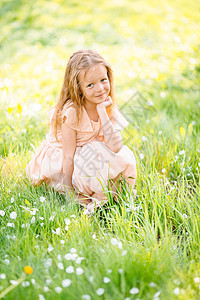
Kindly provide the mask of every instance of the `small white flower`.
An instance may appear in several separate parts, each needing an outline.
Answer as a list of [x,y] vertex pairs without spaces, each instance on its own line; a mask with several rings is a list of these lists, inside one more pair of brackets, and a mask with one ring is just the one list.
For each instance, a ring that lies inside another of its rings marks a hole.
[[161,172],[164,173],[166,172],[166,169],[164,167]]
[[188,218],[187,214],[183,214],[182,216],[185,220],[186,219]]
[[81,275],[84,271],[81,267],[77,267],[79,268],[76,268],[76,273],[77,275]]
[[40,226],[43,227],[44,225],[44,223],[40,223]]
[[7,276],[3,273],[1,274],[0,275],[0,279],[5,279],[6,277]]
[[35,220],[36,220],[34,216],[33,216],[31,220],[32,225],[34,222],[35,224]]
[[62,261],[62,258],[60,254],[58,254],[57,257],[59,261]]
[[61,228],[59,228],[61,227],[57,228],[55,233],[58,235],[60,235]]
[[125,250],[122,252],[122,256],[125,256],[127,254],[127,250]]
[[64,279],[62,282],[62,286],[65,287],[67,287],[71,285],[71,280],[69,279]]
[[32,208],[32,210],[30,210],[30,214],[33,215],[35,215],[37,211],[40,211],[36,208]]
[[87,294],[83,294],[85,295],[82,295],[82,299],[85,300],[91,300],[91,296]]
[[14,280],[10,280],[10,283],[13,285],[18,285],[18,281]]
[[34,286],[36,282],[36,281],[33,277],[31,280],[31,282]]
[[55,232],[52,228],[52,232],[55,234],[60,235],[61,228],[60,227],[55,230]]
[[114,245],[118,245],[118,240],[116,238],[112,238],[111,241],[112,244]]
[[18,214],[14,211],[10,213],[10,218],[12,219],[16,219],[17,215]]
[[66,232],[69,228],[69,226],[66,225],[65,228]]
[[162,98],[166,97],[166,93],[165,92],[162,92],[160,93],[161,97],[164,97]]
[[55,290],[57,293],[61,293],[62,292],[62,288],[60,287],[56,287]]
[[10,260],[9,259],[5,259],[4,261],[6,265],[9,265],[10,264]]
[[139,156],[142,161],[144,158],[144,154],[142,153],[140,153]]
[[179,155],[181,155],[185,154],[185,150],[181,150],[180,152],[179,150]]
[[64,267],[63,263],[59,262],[61,263],[58,263],[58,268],[62,270],[64,269]]
[[[157,78],[157,74],[155,71],[155,73],[153,72],[151,73],[150,74],[151,79],[152,78]],[[149,100],[146,104],[150,106],[153,106],[154,104],[154,102],[150,100],[150,102]],[[156,77],[155,77],[155,76],[156,76]]]
[[158,298],[161,292],[159,291],[154,294],[154,298]]
[[137,287],[133,287],[130,291],[130,294],[138,294],[139,293],[139,289]]
[[103,295],[105,290],[102,288],[99,288],[99,290],[98,288],[96,292],[98,293],[96,294],[100,296]]
[[176,285],[180,285],[180,283],[181,283],[179,279],[174,279],[173,283]]
[[179,287],[176,287],[173,292],[175,295],[179,295],[180,291]]
[[69,253],[67,254],[63,257],[67,260],[76,260],[76,259],[78,256],[79,255],[75,253],[71,254],[73,253]]
[[39,217],[40,220],[44,220],[44,217]]
[[3,216],[5,215],[5,212],[2,210],[0,210],[0,215]]
[[118,269],[118,271],[121,275],[123,273],[123,269],[119,268],[121,269]]
[[49,244],[48,251],[51,252],[54,248]]
[[51,284],[52,280],[53,279],[46,279],[46,283],[47,285]]
[[162,133],[162,131],[159,131],[158,134],[161,135]]
[[45,260],[44,259],[44,264],[45,268],[49,268],[52,264],[52,260],[53,259],[49,258]]
[[200,284],[200,277],[195,277],[194,280],[195,283]]
[[41,294],[39,294],[39,300],[45,300],[45,297]]
[[46,198],[44,197],[40,197],[40,202],[42,203],[46,201]]
[[79,257],[76,259],[76,263],[80,264],[82,260],[86,259],[83,257]]
[[96,235],[95,232],[92,236],[93,239],[96,239]]
[[44,286],[44,292],[48,292],[49,290],[50,289],[46,286]]
[[94,276],[90,276],[89,279],[90,282],[93,282],[94,278]]
[[104,283],[109,283],[110,282],[110,278],[106,277],[103,278]]
[[144,136],[142,136],[141,140],[142,138],[142,141],[147,141],[147,138]]
[[118,248],[121,249],[122,249],[122,242],[118,242]]
[[65,218],[64,221],[66,225],[69,225],[71,222],[69,218]]
[[74,248],[71,248],[70,251],[72,253],[76,253],[78,251]]
[[157,286],[156,283],[152,282],[149,284],[149,287],[156,287]]
[[69,273],[73,273],[74,271],[74,267],[72,266],[70,266],[66,268],[66,272]]
[[14,203],[15,199],[14,201],[14,197],[11,197],[11,203]]
[[107,270],[108,273],[112,273],[112,270],[110,269]]
[[26,287],[30,286],[30,282],[28,281],[24,281],[20,284],[24,287]]
[[56,216],[52,216],[48,219],[51,221],[53,221],[55,217]]
[[65,244],[65,240],[60,240],[60,242],[63,246]]
[[76,216],[77,215],[73,214],[69,217],[75,218]]

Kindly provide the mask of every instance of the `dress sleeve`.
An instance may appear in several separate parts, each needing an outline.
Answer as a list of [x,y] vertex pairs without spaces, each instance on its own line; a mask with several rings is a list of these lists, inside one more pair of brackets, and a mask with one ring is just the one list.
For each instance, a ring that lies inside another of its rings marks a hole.
[[67,105],[68,106],[64,106],[62,114],[62,119],[63,123],[65,122],[68,126],[75,130],[78,130],[77,116],[75,107]]
[[[62,113],[62,120],[63,124],[65,121],[68,125],[70,127],[73,129],[77,130],[77,125],[76,123],[77,119],[76,115],[76,111],[74,107],[69,104],[71,103],[68,103],[64,105]],[[55,106],[50,110],[49,115],[50,124],[52,121],[55,110]]]
[[111,119],[111,121],[113,125],[116,130],[122,130],[129,125],[129,123],[122,114],[117,106],[114,106],[113,115]]
[[87,116],[83,111],[80,116],[80,120],[78,124],[78,119],[76,109],[72,102],[69,102],[64,105],[62,114],[63,120],[63,122],[66,122],[68,126],[77,131],[84,132],[92,132],[93,130],[93,129],[90,122],[88,117]]

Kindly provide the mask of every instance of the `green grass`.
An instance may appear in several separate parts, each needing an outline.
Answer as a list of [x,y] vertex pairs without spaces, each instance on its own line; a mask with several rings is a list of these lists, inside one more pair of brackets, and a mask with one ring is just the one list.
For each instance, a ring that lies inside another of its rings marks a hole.
[[[0,6],[0,64],[1,68],[0,85],[0,239],[1,246],[0,257],[0,293],[21,276],[26,265],[30,265],[34,272],[8,294],[4,299],[117,299],[122,300],[145,299],[171,299],[188,300],[200,298],[200,201],[199,175],[200,171],[200,63],[199,59],[200,39],[199,21],[200,17],[199,2],[165,0],[161,2],[152,1],[101,1],[97,2],[85,1],[13,1],[2,0]],[[113,202],[113,198],[109,193],[109,186],[104,188],[110,202],[90,216],[85,215],[82,207],[76,203],[73,195],[65,197],[44,186],[36,188],[31,185],[25,174],[26,166],[48,131],[48,114],[50,107],[57,102],[68,58],[76,49],[96,49],[110,62],[114,71],[116,100],[130,123],[122,134],[124,143],[131,148],[136,157],[138,176],[136,185],[137,195],[135,200],[127,191],[125,181],[117,191],[119,203]],[[62,285],[64,279],[70,279],[71,283],[67,288]],[[70,265],[74,267],[72,274],[65,271]],[[11,219],[11,212],[16,212],[16,219]],[[130,100],[135,91],[139,92]]]

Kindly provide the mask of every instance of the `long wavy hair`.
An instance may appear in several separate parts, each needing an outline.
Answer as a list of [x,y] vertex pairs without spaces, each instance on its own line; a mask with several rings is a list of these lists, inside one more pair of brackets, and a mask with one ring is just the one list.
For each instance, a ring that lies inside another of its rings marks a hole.
[[86,71],[92,66],[96,64],[100,64],[106,67],[107,71],[107,75],[109,80],[110,86],[110,91],[109,96],[113,99],[113,104],[106,108],[109,118],[111,118],[113,113],[113,109],[115,102],[114,91],[113,76],[113,72],[110,65],[100,54],[93,50],[90,49],[86,50],[80,50],[72,54],[67,64],[65,72],[63,84],[57,104],[54,106],[55,108],[50,126],[52,126],[54,136],[58,142],[57,136],[58,130],[61,129],[62,121],[62,111],[64,106],[66,102],[71,101],[74,103],[77,114],[77,121],[79,125],[81,117],[82,109],[84,105],[84,96],[82,92],[80,87],[79,76],[80,71],[84,70]]

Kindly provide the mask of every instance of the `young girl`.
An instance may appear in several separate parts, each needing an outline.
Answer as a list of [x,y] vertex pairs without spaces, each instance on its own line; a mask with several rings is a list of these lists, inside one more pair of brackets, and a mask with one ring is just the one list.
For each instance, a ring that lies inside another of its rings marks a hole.
[[[64,80],[59,99],[56,105],[50,113],[50,130],[45,139],[40,146],[26,168],[26,172],[31,181],[34,185],[39,185],[44,182],[59,192],[77,191],[77,201],[87,208],[90,213],[94,212],[94,208],[104,204],[108,201],[104,193],[101,182],[106,185],[109,177],[112,183],[122,175],[135,195],[137,191],[133,189],[137,175],[135,158],[133,153],[127,146],[123,145],[120,131],[129,124],[120,112],[115,102],[113,86],[113,76],[110,64],[103,59],[96,51],[90,50],[81,50],[74,53],[69,60],[65,72]],[[111,186],[113,191],[115,190],[113,183]]]

